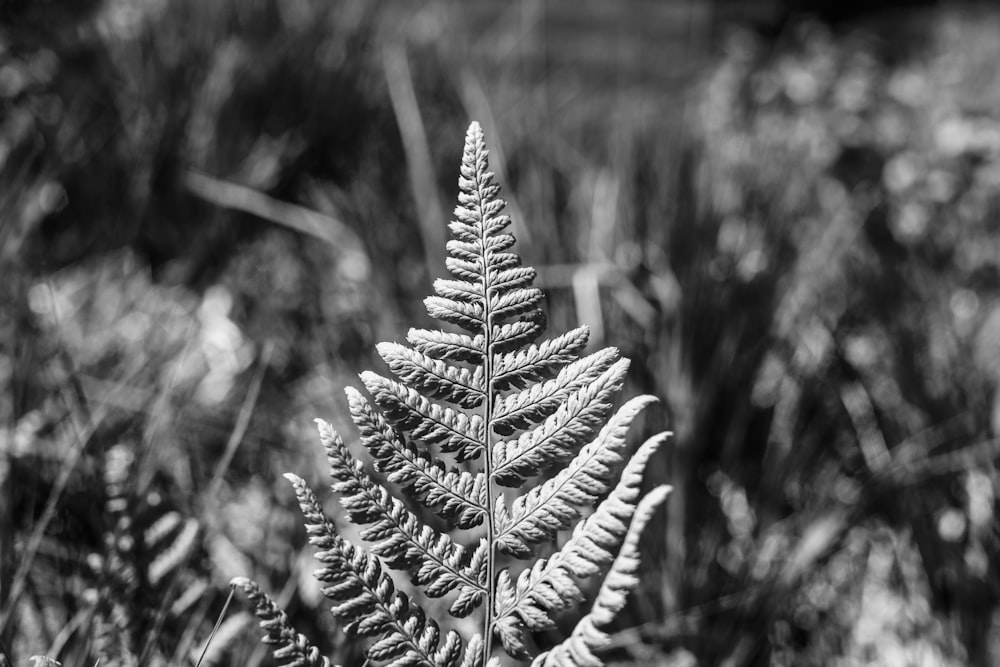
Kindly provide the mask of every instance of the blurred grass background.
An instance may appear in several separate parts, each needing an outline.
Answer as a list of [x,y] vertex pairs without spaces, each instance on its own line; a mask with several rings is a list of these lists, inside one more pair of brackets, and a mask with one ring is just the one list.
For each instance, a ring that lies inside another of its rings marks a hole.
[[[462,136],[471,118],[483,123],[526,264],[538,267],[553,332],[586,322],[596,345],[614,344],[634,360],[627,393],[650,392],[665,402],[641,429],[671,428],[677,435],[647,476],[676,488],[645,538],[644,580],[615,628],[611,665],[993,665],[1000,662],[1000,580],[995,512],[1000,425],[1000,75],[1000,13],[984,6],[900,2],[877,11],[865,3],[542,0],[425,3],[298,0],[8,0],[0,5],[0,628],[4,661],[45,653],[67,665],[194,665],[235,575],[252,576],[286,608],[298,628],[337,662],[360,665],[360,648],[340,636],[319,592],[294,499],[280,474],[294,470],[319,490],[328,482],[311,419],[319,415],[352,434],[341,389],[377,363],[373,345],[429,323],[420,301],[442,270],[445,225],[455,197]],[[211,646],[205,664],[273,665],[252,619],[237,603]]]

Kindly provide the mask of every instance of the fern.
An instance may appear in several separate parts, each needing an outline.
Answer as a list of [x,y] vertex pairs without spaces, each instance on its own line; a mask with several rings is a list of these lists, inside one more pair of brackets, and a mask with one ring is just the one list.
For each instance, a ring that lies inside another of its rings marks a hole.
[[237,577],[231,582],[231,586],[242,589],[253,605],[261,627],[264,632],[263,642],[274,647],[273,652],[276,661],[283,667],[331,667],[330,661],[321,655],[318,649],[310,644],[306,638],[292,628],[287,616],[270,597],[263,593],[255,583],[243,577]]
[[[580,581],[611,567],[591,609],[565,641],[534,659],[536,665],[601,665],[594,653],[609,640],[604,631],[637,581],[639,534],[669,490],[662,486],[643,496],[639,489],[646,463],[668,434],[648,439],[630,459],[626,452],[626,434],[635,417],[656,399],[647,395],[631,399],[612,415],[612,404],[624,381],[629,363],[612,347],[581,357],[589,336],[585,326],[537,343],[545,324],[533,268],[523,267],[515,252],[498,187],[489,169],[482,131],[474,122],[467,133],[461,168],[459,203],[450,227],[447,266],[453,278],[437,280],[425,303],[428,313],[458,330],[410,329],[405,344],[384,342],[376,348],[395,379],[367,371],[360,376],[368,395],[348,388],[350,412],[375,469],[455,530],[444,533],[427,523],[366,470],[329,423],[317,422],[342,506],[369,546],[365,550],[341,537],[304,480],[289,474],[321,566],[316,574],[347,634],[375,639],[366,652],[371,661],[393,666],[416,665],[481,667],[501,664],[493,646],[497,638],[508,656],[530,659],[528,632],[552,627],[555,614],[584,600]],[[407,570],[413,583],[431,598],[450,596],[450,614],[459,617],[479,612],[483,629],[466,641],[454,630],[445,633],[417,604],[395,586],[384,567]],[[237,583],[251,594],[270,640],[301,664],[320,664],[303,638],[289,628],[283,615],[253,585],[242,579]],[[536,546],[572,528],[566,543],[547,558],[535,559]],[[508,505],[502,488],[532,487]],[[526,481],[560,465],[552,477],[532,486]],[[518,560],[529,564],[516,575]]]

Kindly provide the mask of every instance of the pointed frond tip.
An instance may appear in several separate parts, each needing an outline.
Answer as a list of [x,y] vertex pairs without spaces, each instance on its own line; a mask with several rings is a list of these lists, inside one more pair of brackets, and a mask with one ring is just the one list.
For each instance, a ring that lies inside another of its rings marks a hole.
[[498,580],[498,599],[502,601],[498,613],[499,621],[496,626],[505,647],[516,646],[520,641],[519,636],[525,629],[538,630],[553,627],[553,614],[580,602],[583,598],[578,580],[593,576],[613,560],[613,552],[618,548],[626,534],[639,499],[643,471],[648,461],[664,440],[657,435],[643,443],[627,464],[617,485],[588,518],[577,524],[567,542],[549,558],[540,560],[520,574],[515,585],[505,570]]
[[230,583],[230,587],[241,589],[252,605],[254,614],[258,618],[260,627],[264,631],[263,643],[270,645],[276,662],[283,667],[331,667],[330,661],[301,634],[292,627],[286,613],[253,581],[245,577],[234,577]]
[[627,596],[639,583],[638,573],[640,560],[639,545],[640,535],[655,511],[663,502],[672,489],[668,485],[663,485],[655,488],[645,495],[637,507],[621,549],[604,580],[590,612],[579,621],[570,637],[549,651],[538,656],[532,663],[532,667],[599,667],[604,664],[593,652],[609,644],[610,636],[600,629],[609,624],[625,604]]

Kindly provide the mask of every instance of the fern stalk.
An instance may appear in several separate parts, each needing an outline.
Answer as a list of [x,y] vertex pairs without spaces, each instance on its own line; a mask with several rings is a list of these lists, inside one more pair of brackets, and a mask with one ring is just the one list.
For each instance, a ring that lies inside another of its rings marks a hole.
[[[493,419],[493,409],[495,397],[493,385],[494,379],[493,367],[494,345],[492,331],[494,323],[490,300],[486,298],[486,323],[484,329],[486,352],[483,365],[486,385],[486,396],[483,406],[483,419],[486,426],[486,450],[484,458],[484,473],[486,481],[487,513],[486,518],[488,551],[486,579],[488,588],[484,619],[484,657],[488,659],[492,654],[492,643],[494,620],[494,609],[496,573],[496,532],[495,518],[496,514],[495,499],[497,492],[493,479],[492,456],[493,434],[491,426]],[[491,291],[489,272],[484,270],[483,275],[484,293],[488,295]],[[486,217],[481,207],[477,206],[477,213],[480,220]],[[480,240],[485,249],[487,241],[484,233]],[[484,193],[478,192],[481,198]]]

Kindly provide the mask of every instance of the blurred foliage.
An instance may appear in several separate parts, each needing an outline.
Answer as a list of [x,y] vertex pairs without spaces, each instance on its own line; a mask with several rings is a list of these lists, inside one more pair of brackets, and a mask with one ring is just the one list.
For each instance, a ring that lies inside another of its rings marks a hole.
[[[670,247],[683,301],[677,319],[680,349],[663,374],[684,377],[677,424],[683,451],[675,464],[691,497],[686,509],[688,551],[677,576],[681,608],[703,606],[692,622],[696,641],[727,647],[738,665],[768,653],[781,664],[824,664],[837,654],[850,664],[990,664],[995,659],[996,539],[993,514],[997,447],[998,256],[995,211],[998,119],[983,112],[995,106],[995,47],[987,35],[997,17],[955,14],[930,27],[931,44],[902,56],[874,33],[834,34],[808,22],[786,36],[777,52],[766,53],[750,34],[732,34],[724,58],[705,83],[696,123],[701,150],[689,173],[697,196],[676,228]],[[897,582],[878,573],[886,556],[900,572]],[[904,625],[870,626],[906,614]]]
[[[360,653],[339,638],[317,586],[293,498],[280,473],[294,470],[317,488],[325,481],[311,420],[320,415],[349,432],[341,390],[372,362],[373,345],[421,323],[420,301],[437,272],[432,213],[452,202],[461,134],[470,116],[484,121],[526,261],[539,268],[554,331],[584,320],[599,344],[612,343],[633,359],[632,389],[665,397],[664,423],[678,435],[649,475],[676,486],[662,521],[646,535],[645,584],[623,615],[611,658],[623,664],[821,665],[995,664],[1000,657],[1000,582],[995,512],[1000,425],[1000,147],[999,14],[946,8],[855,26],[794,22],[770,41],[736,28],[715,43],[699,33],[683,48],[693,67],[666,81],[660,60],[593,78],[559,60],[560,20],[582,31],[589,16],[529,2],[484,23],[471,5],[259,0],[48,2],[0,4],[0,439],[0,639],[18,663],[43,652],[72,664],[194,664],[235,575],[252,576],[283,604],[298,628],[338,661],[352,665]],[[211,664],[271,664],[248,614],[231,610],[206,659]]]

